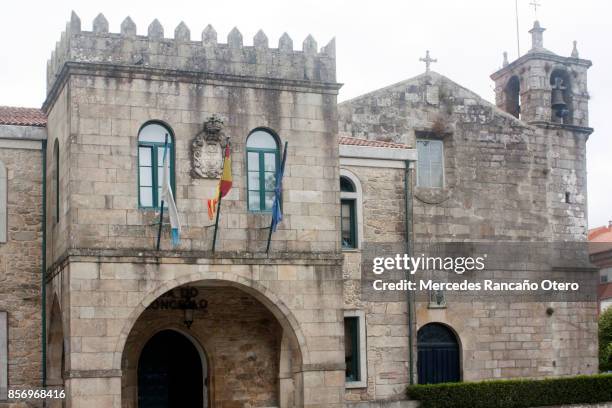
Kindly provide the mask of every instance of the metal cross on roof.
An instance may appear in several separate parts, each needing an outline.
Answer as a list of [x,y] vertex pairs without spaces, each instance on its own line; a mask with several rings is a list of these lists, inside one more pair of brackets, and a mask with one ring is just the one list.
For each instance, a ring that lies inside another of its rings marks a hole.
[[429,72],[431,63],[433,63],[437,62],[437,59],[433,59],[430,57],[430,53],[428,49],[426,52],[426,57],[424,58],[420,58],[420,61],[425,62],[426,66],[426,72]]
[[534,13],[537,20],[537,10],[541,5],[541,3],[539,3],[539,0],[532,0],[530,3],[530,5],[534,7]]

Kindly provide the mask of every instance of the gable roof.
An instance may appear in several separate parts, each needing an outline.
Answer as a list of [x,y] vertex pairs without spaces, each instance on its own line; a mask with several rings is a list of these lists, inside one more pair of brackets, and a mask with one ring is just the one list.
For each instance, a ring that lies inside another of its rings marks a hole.
[[0,106],[0,125],[34,126],[35,127],[45,127],[47,123],[47,118],[41,109],[33,108],[29,108],[5,106]]
[[387,91],[399,88],[404,88],[409,85],[417,83],[423,77],[428,78],[434,81],[446,82],[455,87],[484,106],[490,107],[494,113],[505,117],[518,126],[528,127],[528,124],[508,113],[482,97],[473,91],[457,83],[446,76],[434,71],[429,71],[407,79],[366,93],[339,103],[338,106],[347,105],[360,100],[382,94]]

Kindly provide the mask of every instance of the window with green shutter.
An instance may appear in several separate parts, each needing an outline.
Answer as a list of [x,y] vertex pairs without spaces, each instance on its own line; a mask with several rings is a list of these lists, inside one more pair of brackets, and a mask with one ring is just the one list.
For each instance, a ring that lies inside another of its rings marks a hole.
[[356,190],[352,181],[346,177],[342,176],[340,179],[341,201],[341,233],[342,249],[354,249],[358,247],[357,234],[357,227],[356,200],[355,196]]
[[279,151],[277,138],[267,130],[261,129],[256,129],[248,136],[246,145],[247,161],[247,186],[248,210],[254,212],[267,212],[272,210],[274,199],[274,192],[276,184],[276,171],[279,160]]
[[163,163],[164,146],[167,134],[168,138],[168,151],[170,163],[170,168],[171,178],[170,182],[173,192],[175,191],[174,168],[174,148],[172,132],[169,128],[158,122],[149,122],[141,128],[138,138],[138,185],[139,207],[156,209],[160,208],[161,202]]

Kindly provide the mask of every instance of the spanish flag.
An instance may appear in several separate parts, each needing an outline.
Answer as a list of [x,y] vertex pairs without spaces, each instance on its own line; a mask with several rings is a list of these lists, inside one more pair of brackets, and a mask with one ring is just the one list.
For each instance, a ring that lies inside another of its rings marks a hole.
[[232,177],[230,144],[228,140],[225,149],[224,158],[222,168],[223,170],[221,178],[216,190],[215,198],[207,200],[208,210],[208,215],[210,220],[213,220],[217,210],[217,206],[220,198],[225,197],[229,192],[232,186]]

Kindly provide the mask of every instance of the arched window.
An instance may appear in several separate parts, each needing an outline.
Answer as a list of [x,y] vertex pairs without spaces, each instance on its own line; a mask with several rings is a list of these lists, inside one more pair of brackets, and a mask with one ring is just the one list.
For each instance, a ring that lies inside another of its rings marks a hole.
[[520,117],[520,82],[519,77],[515,75],[511,77],[506,86],[504,90],[505,104],[505,108],[506,112],[518,118]]
[[345,169],[340,170],[341,220],[341,241],[343,249],[355,249],[359,248],[359,241],[362,234],[362,200],[361,187],[358,178],[349,171]]
[[277,138],[273,134],[266,130],[262,129],[256,129],[249,134],[246,145],[247,157],[247,175],[248,207],[249,211],[271,211],[274,200],[274,191],[276,183],[276,170],[279,160],[279,150]]
[[54,222],[58,223],[60,219],[60,167],[59,163],[60,159],[59,146],[59,142],[57,138],[54,143],[53,154],[53,175],[52,173],[53,181],[54,203]]
[[138,137],[138,183],[139,205],[142,208],[159,208],[161,203],[164,145],[167,139],[170,164],[171,183],[172,189],[175,192],[174,162],[174,156],[173,135],[171,130],[164,125],[158,122],[149,122],[141,127]]
[[0,243],[7,242],[8,219],[7,194],[8,183],[7,176],[7,171],[4,163],[0,160]]

